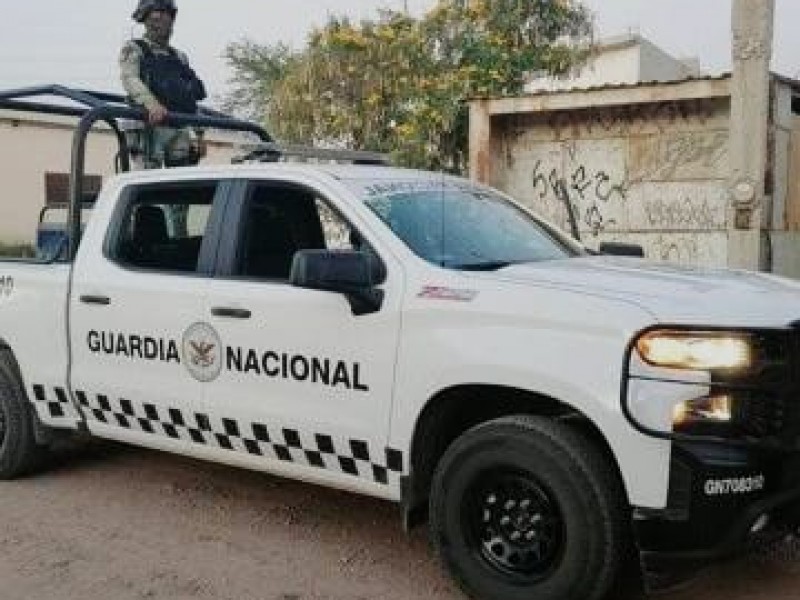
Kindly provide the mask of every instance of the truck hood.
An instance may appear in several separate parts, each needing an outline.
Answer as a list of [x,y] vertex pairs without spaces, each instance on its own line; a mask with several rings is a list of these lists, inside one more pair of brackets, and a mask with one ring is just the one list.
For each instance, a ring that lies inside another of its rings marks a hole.
[[508,266],[496,272],[476,274],[477,277],[536,286],[557,287],[588,295],[614,299],[638,305],[662,323],[735,326],[783,327],[800,322],[800,282],[771,275],[744,271],[697,268],[647,262],[639,259],[593,256]]

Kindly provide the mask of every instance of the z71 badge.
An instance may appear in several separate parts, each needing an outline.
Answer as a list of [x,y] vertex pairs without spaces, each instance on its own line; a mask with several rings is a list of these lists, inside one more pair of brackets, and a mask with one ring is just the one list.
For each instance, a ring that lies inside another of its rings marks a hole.
[[10,296],[13,292],[14,288],[14,279],[9,276],[0,276],[0,298],[6,297]]

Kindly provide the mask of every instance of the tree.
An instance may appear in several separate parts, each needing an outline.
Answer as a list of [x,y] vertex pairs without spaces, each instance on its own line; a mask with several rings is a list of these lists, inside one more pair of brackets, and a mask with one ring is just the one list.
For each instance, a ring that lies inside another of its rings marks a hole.
[[225,99],[226,108],[249,119],[267,123],[272,108],[271,97],[273,91],[290,70],[290,66],[296,57],[287,46],[281,44],[274,46],[262,46],[248,40],[227,45],[225,53],[228,61],[234,68],[234,76],[230,82],[233,90]]
[[419,20],[394,11],[382,11],[377,19],[354,23],[345,18],[331,18],[325,26],[310,33],[305,49],[292,53],[284,46],[261,46],[249,40],[230,45],[225,54],[235,74],[227,108],[261,119],[278,139],[294,142],[331,144],[393,153],[397,162],[403,165],[462,172],[466,169],[468,112],[466,102],[470,97],[520,94],[527,76],[533,71],[564,72],[582,57],[574,42],[585,40],[591,32],[590,13],[574,0],[440,0],[436,7]]

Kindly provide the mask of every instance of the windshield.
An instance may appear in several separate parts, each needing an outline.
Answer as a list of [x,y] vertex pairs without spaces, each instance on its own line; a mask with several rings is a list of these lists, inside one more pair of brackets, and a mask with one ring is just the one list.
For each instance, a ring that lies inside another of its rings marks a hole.
[[525,212],[498,194],[486,189],[450,180],[407,180],[395,182],[379,182],[363,183],[359,191],[368,207],[387,224],[396,235],[416,254],[429,262],[448,268],[467,270],[495,270],[513,264],[560,259],[580,254],[580,250]]

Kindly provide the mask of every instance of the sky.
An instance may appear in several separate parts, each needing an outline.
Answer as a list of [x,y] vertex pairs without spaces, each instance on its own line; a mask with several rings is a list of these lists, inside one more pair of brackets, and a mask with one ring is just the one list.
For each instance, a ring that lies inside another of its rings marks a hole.
[[[116,58],[124,41],[140,34],[142,30],[130,18],[136,0],[39,0],[35,2],[14,2],[3,0],[8,4],[0,21],[0,89],[54,83],[100,90],[119,91]],[[225,92],[231,73],[221,55],[227,43],[245,38],[264,44],[283,42],[293,47],[301,47],[309,30],[325,21],[329,14],[346,14],[356,18],[376,16],[379,8],[405,9],[419,15],[434,4],[434,0],[265,0],[178,0],[179,11],[173,44],[188,53],[196,70],[206,82],[212,96],[217,98]],[[681,57],[697,57],[705,71],[716,73],[730,69],[730,24],[731,0],[583,0],[595,16],[595,36],[601,38],[633,31],[641,34],[671,54]],[[790,77],[800,77],[800,36],[795,32],[800,19],[800,0],[776,0],[775,39],[773,70]]]

